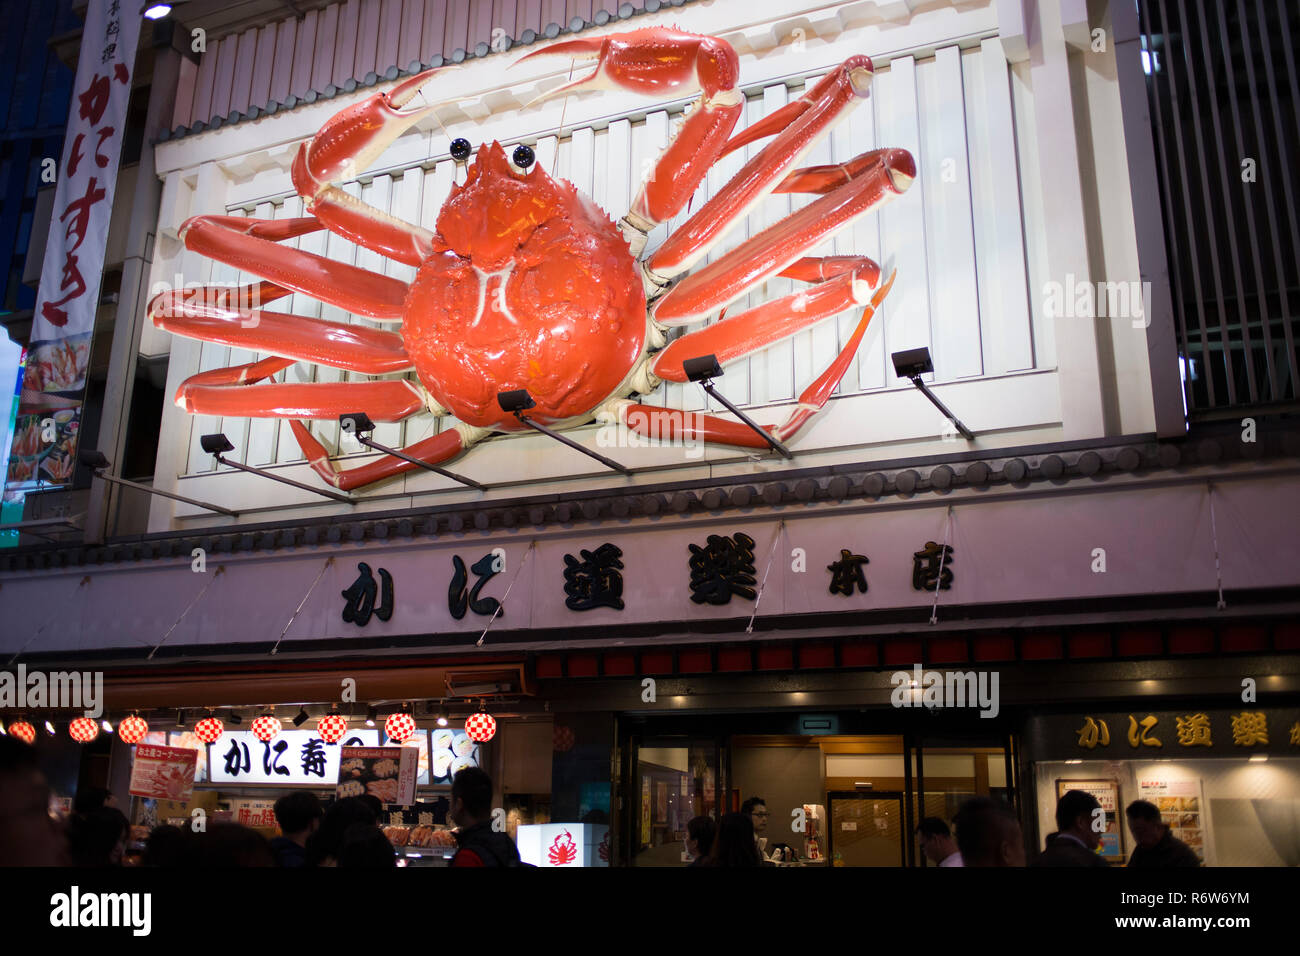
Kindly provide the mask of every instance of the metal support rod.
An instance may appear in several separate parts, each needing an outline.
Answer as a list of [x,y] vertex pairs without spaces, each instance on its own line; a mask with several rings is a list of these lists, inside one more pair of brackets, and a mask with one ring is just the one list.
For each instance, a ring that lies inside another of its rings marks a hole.
[[95,476],[109,482],[140,490],[153,495],[158,495],[183,502],[215,512],[238,518],[238,512],[173,493],[154,488],[115,476],[109,475],[99,470],[93,472]]
[[481,491],[488,490],[482,484],[408,455],[400,450],[388,447],[360,434],[354,434],[355,439],[362,445],[412,463],[424,469],[438,474]]
[[515,416],[521,423],[558,441],[600,462],[610,468],[629,476],[633,473],[624,466],[605,457],[552,430],[525,417],[516,410]]
[[356,503],[350,496],[317,488],[240,463],[228,460],[222,454],[218,453],[213,456],[219,462],[239,470],[255,474],[284,484],[350,504]]
[[746,425],[766,441],[772,449],[776,450],[787,459],[792,460],[794,455],[779,441],[763,429],[725,397],[716,391],[711,381],[705,380],[700,383],[706,393],[723,405]]
[[973,441],[975,436],[930,390],[919,376],[913,376],[910,380],[941,412],[944,416],[950,420],[959,432],[969,441]]

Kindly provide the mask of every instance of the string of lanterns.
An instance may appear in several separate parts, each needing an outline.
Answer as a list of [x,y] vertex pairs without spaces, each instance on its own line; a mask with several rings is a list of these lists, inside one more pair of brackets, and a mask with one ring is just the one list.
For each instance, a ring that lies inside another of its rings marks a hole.
[[[392,742],[403,743],[413,738],[419,729],[410,705],[406,705],[386,718],[384,725],[385,734]],[[469,738],[478,743],[486,743],[496,735],[497,720],[485,711],[485,701],[480,700],[480,710],[466,718],[464,729]],[[334,744],[344,737],[348,728],[348,719],[334,709],[317,720],[316,732],[326,744]],[[136,712],[121,719],[116,732],[124,743],[132,745],[142,742],[149,731],[149,723]],[[87,744],[93,742],[100,734],[101,726],[94,718],[82,716],[72,719],[68,726],[68,734],[76,743]],[[284,728],[283,721],[268,711],[254,719],[250,727],[254,736],[265,743],[275,739]],[[209,715],[195,722],[193,733],[201,741],[208,744],[216,743],[225,731],[225,723],[209,710]],[[27,719],[21,717],[6,726],[0,725],[0,733],[6,733],[30,745],[34,745],[37,734],[35,726]],[[102,724],[104,732],[113,733],[112,726],[106,718]],[[441,726],[447,723],[444,709],[436,722]],[[52,722],[46,720],[45,725],[51,736],[55,733]]]

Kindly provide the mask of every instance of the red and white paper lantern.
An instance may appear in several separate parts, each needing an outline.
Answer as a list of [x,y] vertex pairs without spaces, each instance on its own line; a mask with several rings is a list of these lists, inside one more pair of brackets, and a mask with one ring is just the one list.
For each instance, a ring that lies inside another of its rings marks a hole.
[[273,715],[267,714],[255,718],[250,727],[255,737],[264,742],[269,742],[279,734],[283,728],[281,720]]
[[7,729],[9,734],[21,740],[30,745],[33,744],[36,737],[36,729],[32,724],[24,720],[19,720],[9,725]]
[[416,722],[410,713],[394,713],[385,720],[385,732],[389,739],[399,742],[404,742],[414,736],[416,732]]
[[146,721],[137,715],[132,715],[123,719],[118,725],[118,736],[126,744],[138,744],[148,732],[148,725]]
[[327,743],[337,743],[347,731],[347,721],[345,717],[336,713],[331,713],[320,718],[317,727],[318,735]]
[[69,727],[69,735],[76,741],[84,744],[93,741],[99,734],[99,725],[95,719],[82,716],[71,721]]
[[496,733],[497,722],[491,715],[484,713],[477,713],[468,717],[465,726],[465,730],[470,739],[480,743],[490,741]]
[[203,743],[215,743],[224,732],[224,723],[218,718],[211,716],[200,720],[195,724],[194,733]]

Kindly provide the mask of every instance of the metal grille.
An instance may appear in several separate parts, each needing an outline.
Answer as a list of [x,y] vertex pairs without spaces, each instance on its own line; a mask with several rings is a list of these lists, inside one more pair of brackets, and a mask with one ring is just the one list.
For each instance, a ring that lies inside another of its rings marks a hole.
[[1139,0],[1147,89],[1156,147],[1168,258],[1187,406],[1191,417],[1205,417],[1226,408],[1294,403],[1298,396],[1297,339],[1300,334],[1300,230],[1295,171],[1300,112],[1296,57],[1300,10],[1291,0]]

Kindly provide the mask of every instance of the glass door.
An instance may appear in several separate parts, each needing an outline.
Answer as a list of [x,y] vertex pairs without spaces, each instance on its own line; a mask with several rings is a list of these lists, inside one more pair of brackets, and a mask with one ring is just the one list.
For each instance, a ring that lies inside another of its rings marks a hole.
[[719,809],[726,792],[725,769],[725,750],[715,738],[647,737],[634,741],[630,795],[632,864],[638,866],[680,866],[686,864],[685,843],[688,822],[696,816],[709,816],[717,820],[724,811]]
[[871,867],[894,867],[906,865],[906,847],[903,814],[903,794],[895,792],[833,792],[828,794],[828,854],[833,866]]

